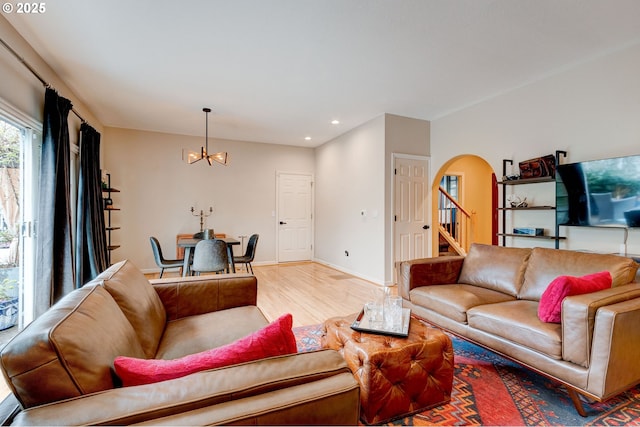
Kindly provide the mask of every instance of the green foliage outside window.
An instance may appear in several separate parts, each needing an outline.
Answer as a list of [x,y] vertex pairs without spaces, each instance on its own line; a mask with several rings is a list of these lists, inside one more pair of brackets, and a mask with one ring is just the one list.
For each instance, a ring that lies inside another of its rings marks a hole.
[[20,164],[20,151],[21,131],[17,128],[4,121],[0,120],[0,167],[7,168],[19,168]]
[[15,279],[4,278],[0,282],[0,301],[5,301],[11,299],[13,296],[13,292],[18,283]]

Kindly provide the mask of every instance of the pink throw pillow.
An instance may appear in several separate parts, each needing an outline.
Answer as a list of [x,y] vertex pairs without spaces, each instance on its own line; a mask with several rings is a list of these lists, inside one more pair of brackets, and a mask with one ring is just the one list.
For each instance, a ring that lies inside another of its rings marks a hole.
[[600,272],[579,277],[569,276],[560,276],[552,281],[542,295],[540,301],[538,308],[538,316],[541,321],[551,323],[561,323],[561,308],[563,299],[568,296],[584,294],[610,288],[612,284],[612,275],[607,271]]
[[181,377],[200,371],[281,355],[292,354],[297,352],[295,337],[292,331],[292,314],[285,314],[262,329],[226,345],[173,360],[143,359],[121,356],[115,357],[114,366],[117,375],[122,381],[124,386],[132,386],[153,383]]

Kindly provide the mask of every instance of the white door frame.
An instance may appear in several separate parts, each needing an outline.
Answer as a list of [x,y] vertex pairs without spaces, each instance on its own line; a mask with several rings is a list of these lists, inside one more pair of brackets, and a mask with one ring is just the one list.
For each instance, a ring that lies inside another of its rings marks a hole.
[[315,244],[314,240],[315,234],[315,178],[313,173],[301,172],[277,171],[276,172],[276,195],[274,215],[274,222],[276,246],[276,251],[275,255],[277,264],[280,262],[280,236],[279,229],[280,231],[279,222],[279,195],[280,175],[297,175],[310,177],[311,185],[311,204],[310,208],[311,214],[310,236],[311,250],[311,260],[315,259]]
[[427,257],[432,257],[432,251],[433,228],[432,223],[432,190],[431,183],[433,178],[433,174],[431,168],[431,156],[426,156],[397,153],[392,153],[390,161],[391,162],[390,169],[391,173],[389,178],[391,182],[390,188],[391,192],[389,203],[389,208],[391,213],[388,220],[391,222],[389,239],[390,239],[392,250],[390,256],[388,268],[392,273],[391,284],[397,284],[397,280],[395,268],[396,250],[396,226],[394,218],[395,214],[396,181],[394,172],[396,159],[408,159],[426,161],[428,170],[427,183],[426,212],[428,225],[430,226],[428,234],[429,238],[427,242]]

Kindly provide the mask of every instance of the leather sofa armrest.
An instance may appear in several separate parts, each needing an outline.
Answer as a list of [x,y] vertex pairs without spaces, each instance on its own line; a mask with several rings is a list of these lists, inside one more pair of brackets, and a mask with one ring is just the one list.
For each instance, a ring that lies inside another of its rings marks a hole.
[[[215,412],[215,405],[222,407],[234,404],[236,400],[244,400],[240,412],[248,412],[250,408],[246,399],[292,387],[296,388],[297,402],[312,399],[320,399],[334,392],[339,394],[349,389],[359,397],[358,385],[339,353],[331,349],[270,358],[197,373],[173,380],[139,386],[118,388],[31,408],[21,412],[13,419],[13,425],[125,425],[148,422],[161,418],[173,417],[174,421],[182,414],[210,408],[211,421],[205,424],[225,423],[225,419],[219,420],[213,419],[224,415],[225,409]],[[336,376],[343,377],[330,390],[325,389],[319,397],[315,392],[317,383]],[[281,411],[285,403],[273,398],[269,402],[273,411]],[[287,421],[302,424],[305,418],[302,413],[299,420],[281,420],[283,424]],[[357,421],[358,405],[353,408]],[[275,424],[280,424],[276,417]]]
[[596,314],[600,308],[621,302],[636,299],[640,302],[640,283],[631,283],[629,284],[591,293],[566,297],[562,304],[562,333],[563,359],[586,367],[590,367],[590,358],[592,353],[594,329],[599,327],[596,321]]
[[167,315],[167,321],[236,307],[251,305],[257,305],[257,280],[255,276],[246,274],[217,274],[215,275],[195,276],[191,277],[155,279],[150,281],[160,298],[165,308]]
[[444,256],[446,257],[424,258],[401,262],[398,275],[398,292],[405,300],[410,300],[409,294],[412,289],[422,286],[457,283],[463,264],[464,256]]
[[588,380],[587,391],[606,399],[615,395],[633,386],[640,377],[640,328],[640,298],[633,299],[602,307],[597,311],[591,356],[591,363]]

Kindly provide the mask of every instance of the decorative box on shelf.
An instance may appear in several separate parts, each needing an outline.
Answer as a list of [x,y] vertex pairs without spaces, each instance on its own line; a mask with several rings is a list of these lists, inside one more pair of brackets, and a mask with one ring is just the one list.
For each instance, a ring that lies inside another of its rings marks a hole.
[[541,228],[521,227],[517,227],[513,229],[513,234],[519,235],[538,236],[543,236],[544,234],[544,230],[545,229]]

